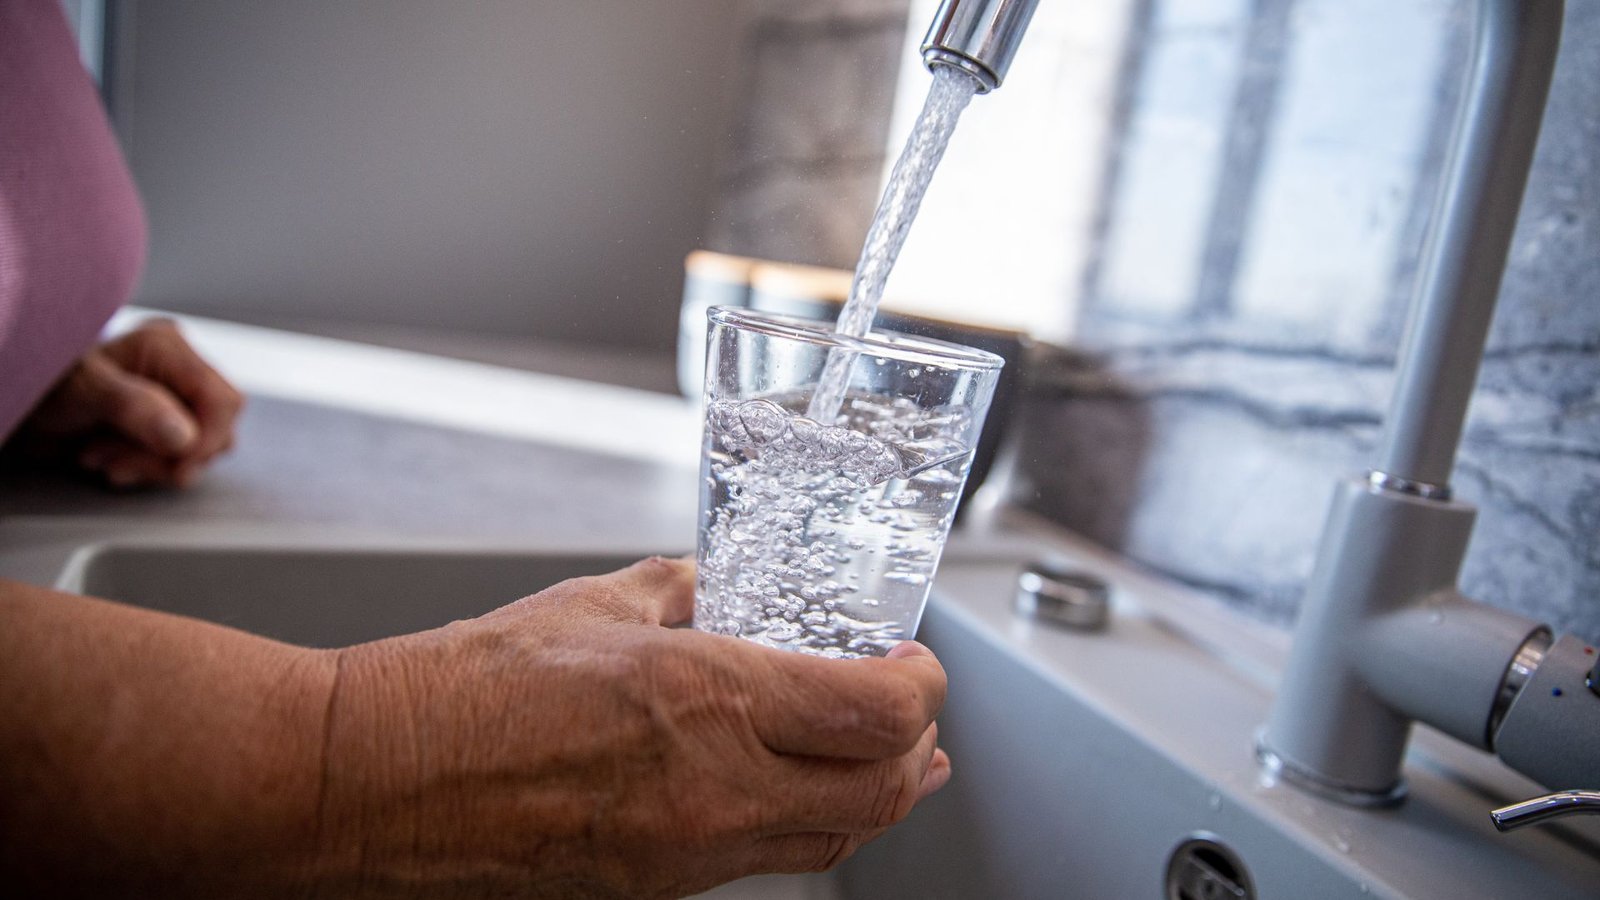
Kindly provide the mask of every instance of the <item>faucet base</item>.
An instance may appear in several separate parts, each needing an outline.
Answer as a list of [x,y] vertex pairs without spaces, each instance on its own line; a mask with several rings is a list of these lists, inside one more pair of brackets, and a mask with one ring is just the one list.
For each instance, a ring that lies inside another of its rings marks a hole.
[[1341,784],[1327,779],[1313,771],[1299,767],[1272,749],[1267,742],[1264,729],[1257,733],[1254,744],[1255,755],[1262,768],[1266,780],[1288,784],[1312,794],[1348,806],[1363,808],[1389,808],[1399,805],[1407,795],[1407,788],[1403,779],[1397,779],[1392,786],[1380,791],[1373,791]]

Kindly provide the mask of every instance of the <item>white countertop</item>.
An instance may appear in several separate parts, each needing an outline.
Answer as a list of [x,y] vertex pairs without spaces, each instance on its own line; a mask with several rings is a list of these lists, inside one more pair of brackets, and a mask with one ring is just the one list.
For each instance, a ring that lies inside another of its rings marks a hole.
[[[700,438],[697,408],[680,397],[351,342],[176,315],[192,344],[251,398],[239,427],[239,443],[189,490],[116,493],[72,475],[14,468],[0,472],[0,576],[48,584],[75,546],[118,536],[159,532],[231,533],[306,532],[531,546],[614,545],[681,553],[693,547]],[[121,331],[156,313],[134,309],[117,316],[110,328]]]
[[338,339],[307,335],[217,320],[134,308],[119,312],[107,329],[113,333],[123,332],[152,317],[175,318],[195,348],[246,394],[324,406],[427,425],[689,468],[698,466],[700,427],[697,404],[680,397]]

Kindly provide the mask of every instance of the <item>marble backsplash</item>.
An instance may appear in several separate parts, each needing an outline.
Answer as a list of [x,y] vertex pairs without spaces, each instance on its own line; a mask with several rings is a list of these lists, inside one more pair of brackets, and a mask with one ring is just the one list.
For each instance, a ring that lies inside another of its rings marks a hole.
[[[1469,28],[1465,3],[1412,3],[1413,44],[1428,36],[1437,75],[1425,83],[1430,121],[1407,154],[1359,140],[1329,145],[1335,133],[1278,125],[1313,88],[1293,65],[1293,48],[1329,44],[1354,31],[1366,5],[1300,1],[1257,3],[1256,15],[1241,21],[1243,52],[1276,67],[1242,82],[1230,126],[1255,109],[1257,134],[1271,135],[1264,147],[1233,134],[1220,168],[1219,202],[1201,239],[1202,261],[1192,291],[1158,303],[1101,274],[1087,286],[1075,348],[1046,355],[1032,382],[1024,454],[1028,505],[1177,579],[1280,623],[1293,618],[1336,478],[1360,474],[1374,461],[1427,211],[1455,106]],[[1466,593],[1595,640],[1600,635],[1600,178],[1600,3],[1573,2],[1568,17],[1556,79],[1454,481],[1457,496],[1481,510],[1461,582]],[[1366,218],[1344,232],[1317,220],[1329,207],[1289,208],[1262,195],[1290,191],[1301,166],[1304,180],[1332,179],[1358,198],[1365,191],[1392,201],[1355,211]],[[1145,93],[1165,87],[1146,78],[1129,87],[1134,121]],[[1160,44],[1161,9],[1187,4],[1156,4],[1143,47]],[[1367,253],[1334,260],[1346,271],[1331,268],[1327,255],[1365,240]],[[1127,243],[1113,214],[1103,244],[1112,253]],[[1281,284],[1279,302],[1266,305],[1248,294]],[[1405,81],[1371,79],[1372,91],[1404,92]],[[1369,266],[1381,259],[1364,292],[1350,273]],[[1369,104],[1351,83],[1351,120]],[[1381,57],[1352,64],[1384,67]],[[1246,218],[1220,229],[1228,214]],[[1110,207],[1127,195],[1111,190]]]
[[[1096,210],[1094,252],[1080,293],[1060,300],[1077,308],[1077,331],[1068,346],[1040,348],[1020,411],[1018,501],[1156,570],[1273,622],[1293,619],[1336,479],[1362,473],[1375,456],[1417,257],[1467,54],[1468,4],[1459,0],[1140,0],[1131,18],[1122,83],[1105,113],[1114,118]],[[1546,122],[1454,482],[1457,496],[1481,509],[1462,584],[1474,596],[1600,641],[1600,159],[1600,2],[1572,0]],[[725,170],[716,250],[849,266],[875,199],[894,62],[903,40],[905,0],[834,0],[806,5],[756,3],[747,40],[747,98]],[[795,76],[794,57],[832,75]]]

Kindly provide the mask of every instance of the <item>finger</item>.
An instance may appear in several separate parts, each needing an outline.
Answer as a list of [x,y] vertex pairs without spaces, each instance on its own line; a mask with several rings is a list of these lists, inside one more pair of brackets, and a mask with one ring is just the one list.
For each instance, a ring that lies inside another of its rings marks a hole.
[[127,488],[150,486],[178,486],[186,483],[185,471],[189,464],[162,457],[124,439],[101,440],[90,443],[78,456],[79,464],[86,470],[97,473],[112,487]]
[[930,725],[911,752],[891,760],[873,761],[788,757],[779,758],[779,781],[796,787],[773,797],[775,818],[767,833],[802,831],[852,833],[887,828],[903,820],[924,794],[924,786],[937,751],[937,727]]
[[[840,864],[862,846],[881,836],[888,827],[867,829],[859,832],[817,831],[772,835],[762,838],[749,855],[754,858],[746,864],[748,872],[795,873],[824,871]],[[918,797],[918,803],[948,783],[951,771],[949,758],[941,748],[935,752]]]
[[84,405],[102,422],[151,452],[168,457],[176,457],[189,451],[199,437],[199,425],[182,402],[161,385],[125,370],[111,359],[97,361],[81,387]]
[[619,621],[668,626],[684,622],[693,617],[695,566],[692,561],[654,556],[607,575],[576,579],[558,586],[565,599],[584,604],[605,616]]
[[947,753],[941,748],[936,748],[928,769],[919,788],[917,800],[920,802],[940,790],[947,785],[953,773],[952,763]]
[[203,460],[213,457],[227,448],[232,442],[235,424],[244,403],[243,395],[202,358],[185,340],[175,323],[169,320],[157,320],[146,324],[106,346],[106,352],[128,370],[161,383],[184,401],[193,412],[200,430],[192,455]]
[[923,656],[932,656],[932,651],[925,646],[915,641],[903,640],[896,644],[887,652],[886,657],[892,659],[896,659]]
[[186,488],[193,484],[198,478],[205,466],[205,462],[198,460],[188,460],[175,465],[169,483],[172,487]]
[[944,670],[932,653],[921,645],[908,641],[897,646],[886,659],[831,660],[794,653],[762,652],[760,661],[772,671],[772,677],[755,679],[756,692],[751,713],[752,723],[765,745],[777,753],[862,759],[884,759],[902,755],[915,747],[943,704],[947,686]]
[[174,486],[175,478],[169,469],[159,463],[153,464],[146,462],[130,462],[130,463],[109,467],[103,472],[106,483],[111,487],[118,489],[135,489]]
[[105,467],[100,473],[108,486],[120,489],[129,489],[172,485],[174,478],[168,462],[153,459],[147,455],[145,457],[116,462]]

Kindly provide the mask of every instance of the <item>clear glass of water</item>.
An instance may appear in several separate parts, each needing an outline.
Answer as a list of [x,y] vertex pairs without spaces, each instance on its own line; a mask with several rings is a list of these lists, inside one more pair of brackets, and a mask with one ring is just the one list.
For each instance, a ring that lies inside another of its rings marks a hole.
[[[858,338],[837,333],[830,324],[720,306],[709,313],[695,628],[830,658],[881,655],[916,631],[1003,361],[998,356],[959,345],[888,332]],[[825,372],[832,385],[818,391]]]

